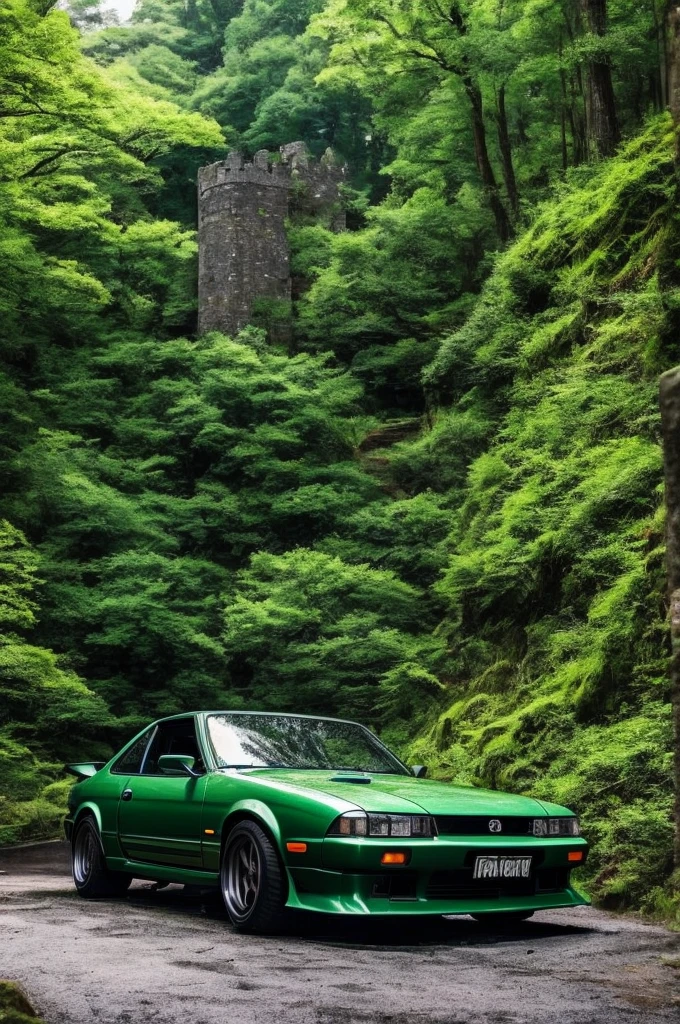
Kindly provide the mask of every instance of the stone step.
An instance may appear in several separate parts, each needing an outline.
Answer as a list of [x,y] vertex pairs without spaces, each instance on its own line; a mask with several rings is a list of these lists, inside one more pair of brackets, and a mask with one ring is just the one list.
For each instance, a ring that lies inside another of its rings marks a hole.
[[419,417],[395,421],[388,421],[368,433],[358,447],[358,451],[363,454],[378,449],[390,447],[415,435],[421,430],[424,421]]

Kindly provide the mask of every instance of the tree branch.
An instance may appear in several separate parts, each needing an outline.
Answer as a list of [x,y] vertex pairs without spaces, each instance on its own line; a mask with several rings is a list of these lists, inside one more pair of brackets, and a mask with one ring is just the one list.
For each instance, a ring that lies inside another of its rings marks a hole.
[[85,149],[76,149],[69,147],[54,152],[40,160],[31,168],[20,176],[20,180],[35,176],[45,167],[64,156],[71,154],[85,154],[93,152]]

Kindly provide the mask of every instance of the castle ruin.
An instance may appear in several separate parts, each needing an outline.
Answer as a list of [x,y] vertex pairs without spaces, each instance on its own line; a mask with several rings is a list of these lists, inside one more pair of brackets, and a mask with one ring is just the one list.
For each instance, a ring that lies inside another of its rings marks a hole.
[[331,149],[318,161],[311,157],[304,143],[296,142],[281,147],[278,161],[266,150],[258,151],[250,163],[238,152],[231,152],[226,159],[200,169],[198,177],[199,273],[199,334],[214,330],[233,336],[250,322],[254,308],[260,300],[290,302],[292,291],[289,247],[285,229],[286,219],[291,216],[320,220],[336,231],[345,227],[345,215],[341,208],[339,186],[344,179],[345,169],[336,165]]

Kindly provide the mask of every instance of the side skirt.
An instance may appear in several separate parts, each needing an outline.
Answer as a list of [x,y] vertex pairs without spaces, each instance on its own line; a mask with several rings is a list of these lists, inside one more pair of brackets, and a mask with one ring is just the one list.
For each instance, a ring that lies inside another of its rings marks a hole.
[[187,868],[181,868],[171,865],[161,865],[115,857],[107,857],[107,866],[113,871],[123,872],[144,880],[174,882],[178,884],[188,884],[219,888],[219,873]]

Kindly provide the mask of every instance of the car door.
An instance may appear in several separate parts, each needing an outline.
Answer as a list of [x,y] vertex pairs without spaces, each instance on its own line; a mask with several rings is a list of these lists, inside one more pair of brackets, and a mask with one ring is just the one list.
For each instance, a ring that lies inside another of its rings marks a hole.
[[202,869],[201,834],[201,817],[207,779],[205,774],[197,777],[164,775],[158,768],[158,758],[164,754],[186,754],[196,758],[196,769],[203,770],[203,761],[196,734],[195,720],[191,717],[160,722],[148,748],[139,774],[129,777],[120,797],[118,813],[119,842],[126,857],[132,861]]
[[121,794],[129,785],[129,778],[140,774],[145,755],[155,731],[155,726],[151,726],[124,750],[113,763],[108,774],[106,790],[97,796],[100,810],[102,827],[101,834],[105,853],[109,856],[121,857],[118,829],[119,810]]

